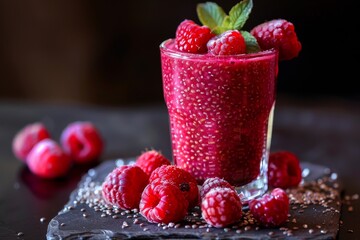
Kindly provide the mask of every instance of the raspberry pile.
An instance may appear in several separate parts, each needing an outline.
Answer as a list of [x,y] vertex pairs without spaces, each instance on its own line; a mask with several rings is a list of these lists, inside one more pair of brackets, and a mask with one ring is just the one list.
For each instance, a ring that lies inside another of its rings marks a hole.
[[289,60],[298,56],[302,46],[297,36],[294,25],[290,22],[284,19],[276,19],[261,23],[253,28],[249,31],[245,31],[243,28],[251,12],[253,5],[252,0],[243,0],[230,9],[228,15],[220,6],[213,2],[202,3],[197,5],[197,14],[202,26],[188,19],[183,20],[177,27],[175,37],[175,49],[182,52],[198,54],[225,55],[233,55],[251,53],[272,49],[277,49],[279,53],[279,60]]
[[50,179],[64,177],[69,171],[73,165],[80,164],[88,164],[98,161],[103,150],[104,141],[95,125],[87,121],[77,121],[71,123],[64,128],[59,142],[52,139],[50,132],[42,122],[35,122],[25,126],[17,132],[13,139],[12,146],[13,153],[16,157],[27,165],[30,171],[41,178]]
[[188,212],[189,206],[194,207],[198,202],[198,189],[196,181],[194,177],[184,170],[173,165],[171,165],[169,160],[158,151],[154,150],[147,150],[137,157],[135,164],[122,166],[115,168],[107,176],[102,184],[102,196],[107,202],[120,208],[129,210],[134,209],[139,209],[141,214],[150,222],[155,223],[163,223],[176,222],[182,220]]
[[[139,155],[133,164],[117,167],[108,174],[102,184],[102,196],[106,202],[121,209],[128,210],[139,209],[140,214],[147,219],[149,223],[165,224],[181,222],[190,212],[196,208],[200,209],[203,220],[209,225],[217,228],[226,227],[240,222],[244,216],[243,205],[240,195],[230,183],[223,179],[218,177],[207,178],[200,187],[194,177],[187,171],[175,165],[172,165],[168,159],[157,150],[147,150]],[[272,191],[259,198],[252,200],[248,203],[249,208],[249,212],[257,222],[265,227],[273,227],[280,226],[286,222],[289,212],[289,199],[285,191],[286,185],[281,188],[273,186]],[[274,165],[272,169],[273,173],[283,181],[287,181],[288,176],[283,174],[283,168],[295,163],[290,161],[286,161],[281,165]],[[290,155],[290,152],[282,151],[281,154],[285,153]],[[279,153],[276,151],[271,157]]]

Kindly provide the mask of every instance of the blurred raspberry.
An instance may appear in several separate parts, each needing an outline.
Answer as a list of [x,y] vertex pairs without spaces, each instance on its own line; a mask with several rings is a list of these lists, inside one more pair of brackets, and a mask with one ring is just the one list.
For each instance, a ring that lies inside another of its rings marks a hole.
[[284,189],[287,188],[294,187],[298,186],[302,179],[302,172],[299,160],[295,154],[291,152],[287,151],[277,151],[279,152],[274,152],[270,154],[269,158],[268,169],[268,182],[269,186],[274,187],[279,187]]
[[42,140],[45,139],[50,138],[50,134],[44,124],[43,124],[39,122],[35,122],[27,125],[23,128],[17,132],[17,133],[13,139],[12,145],[12,149],[15,156],[20,160],[24,162],[26,162],[27,155],[28,155],[31,150],[34,146],[36,144]]
[[98,160],[103,150],[103,140],[98,130],[95,125],[90,122],[84,121],[79,121],[68,124],[63,131],[61,135],[60,141],[63,148],[66,153],[73,159],[75,163],[83,164],[86,163],[90,163]]
[[26,162],[31,172],[40,177],[49,179],[61,177],[65,176],[69,171],[71,167],[72,162],[68,155],[64,153],[62,149],[54,140],[50,139],[43,139],[34,146],[27,156]]
[[290,22],[286,20],[282,19],[276,19],[261,24],[255,27],[251,30],[251,34],[257,39],[258,43],[263,50],[267,50],[273,48],[279,49],[279,60],[289,60],[298,56],[302,46],[296,34],[294,25]]

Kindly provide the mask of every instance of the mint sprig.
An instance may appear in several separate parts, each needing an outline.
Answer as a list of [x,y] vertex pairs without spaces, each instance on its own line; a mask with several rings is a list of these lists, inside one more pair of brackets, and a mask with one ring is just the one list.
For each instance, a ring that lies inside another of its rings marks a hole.
[[252,0],[242,0],[231,8],[228,15],[225,12],[220,6],[213,2],[209,2],[201,3],[197,5],[197,14],[199,19],[202,24],[209,27],[214,34],[220,34],[228,30],[239,30],[243,36],[245,40],[247,51],[249,53],[257,52],[260,51],[260,48],[255,37],[253,37],[250,33],[246,31],[242,31],[242,29],[248,19],[252,9],[253,5]]

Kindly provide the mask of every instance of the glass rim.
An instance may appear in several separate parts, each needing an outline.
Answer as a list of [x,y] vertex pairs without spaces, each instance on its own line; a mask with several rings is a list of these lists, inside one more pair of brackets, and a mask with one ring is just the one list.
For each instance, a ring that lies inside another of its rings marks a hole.
[[201,59],[218,58],[226,58],[245,59],[261,57],[276,54],[278,55],[278,50],[274,48],[268,49],[269,50],[264,50],[254,53],[250,53],[234,55],[218,55],[204,54],[192,53],[182,52],[171,49],[166,46],[168,42],[172,42],[175,40],[172,38],[171,38],[164,40],[160,45],[160,51],[172,57],[188,59]]

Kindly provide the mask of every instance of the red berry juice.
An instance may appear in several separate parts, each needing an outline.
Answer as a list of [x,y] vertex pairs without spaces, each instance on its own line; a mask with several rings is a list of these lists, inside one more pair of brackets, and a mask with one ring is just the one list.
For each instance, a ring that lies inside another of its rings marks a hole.
[[160,44],[164,98],[168,109],[172,143],[173,159],[175,164],[188,171],[197,179],[200,185],[207,178],[216,176],[224,179],[236,186],[243,186],[257,179],[261,173],[265,179],[262,184],[267,186],[266,171],[272,125],[270,117],[275,103],[275,92],[278,61],[278,55],[275,49],[254,54],[245,54],[233,56],[215,56],[208,54],[193,54],[180,52],[175,49],[172,39]]

